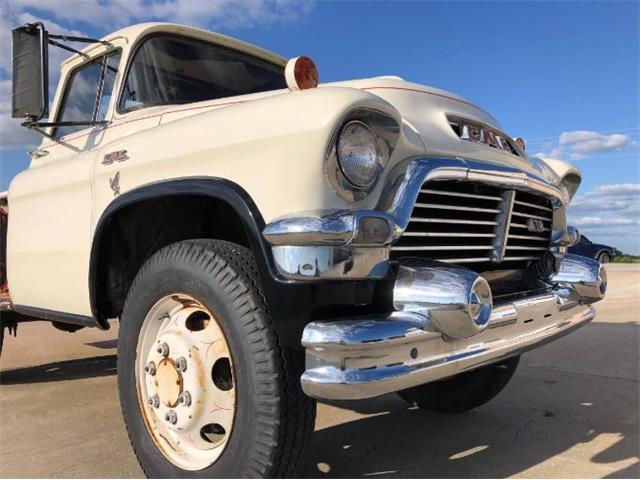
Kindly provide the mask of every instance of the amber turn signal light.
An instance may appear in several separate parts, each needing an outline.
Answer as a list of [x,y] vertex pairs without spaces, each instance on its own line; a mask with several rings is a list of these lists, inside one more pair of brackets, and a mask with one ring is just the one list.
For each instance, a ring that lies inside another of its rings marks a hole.
[[319,74],[316,66],[312,59],[306,56],[300,56],[290,59],[287,63],[285,69],[285,77],[287,85],[290,90],[301,90],[318,87],[319,82]]

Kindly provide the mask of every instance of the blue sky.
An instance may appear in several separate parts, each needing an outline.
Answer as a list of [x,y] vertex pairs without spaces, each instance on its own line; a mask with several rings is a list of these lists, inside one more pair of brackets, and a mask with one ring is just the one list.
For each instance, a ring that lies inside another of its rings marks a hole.
[[640,110],[639,81],[640,3],[636,1],[477,2],[306,2],[259,0],[250,1],[122,0],[107,1],[87,0],[0,0],[0,190],[6,189],[12,177],[29,164],[25,151],[34,139],[17,128],[7,114],[9,107],[10,27],[42,18],[51,31],[58,29],[100,37],[114,29],[141,21],[168,20],[204,27],[246,40],[286,56],[310,55],[319,67],[322,82],[389,74],[456,92],[474,101],[498,118],[507,133],[527,139],[528,151],[573,162],[583,173],[583,183],[569,216],[593,240],[609,243],[628,252],[640,254]]

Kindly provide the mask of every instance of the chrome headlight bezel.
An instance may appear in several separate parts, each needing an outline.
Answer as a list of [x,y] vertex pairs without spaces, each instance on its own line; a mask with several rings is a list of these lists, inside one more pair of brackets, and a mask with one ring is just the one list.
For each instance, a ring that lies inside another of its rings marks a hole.
[[[348,113],[339,123],[330,140],[325,161],[325,173],[328,181],[335,193],[345,200],[352,201],[357,201],[366,197],[376,186],[383,170],[387,164],[399,137],[400,127],[396,120],[388,114],[373,109],[359,108]],[[363,125],[372,133],[375,143],[374,147],[377,153],[375,172],[370,181],[365,184],[359,184],[348,177],[340,160],[338,152],[338,143],[345,128],[349,125],[355,123]]]

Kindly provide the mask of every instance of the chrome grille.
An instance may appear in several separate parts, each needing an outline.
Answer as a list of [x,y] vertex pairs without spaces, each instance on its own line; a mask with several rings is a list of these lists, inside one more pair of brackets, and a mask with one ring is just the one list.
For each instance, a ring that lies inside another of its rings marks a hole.
[[[549,247],[552,216],[551,204],[547,199],[527,192],[508,190],[476,183],[452,181],[434,181],[423,185],[416,201],[408,227],[401,237],[392,247],[392,257],[419,256],[450,263],[471,264],[470,268],[494,269],[505,266],[506,261],[511,269],[537,258]],[[526,225],[530,218],[542,221],[543,232],[533,234]]]

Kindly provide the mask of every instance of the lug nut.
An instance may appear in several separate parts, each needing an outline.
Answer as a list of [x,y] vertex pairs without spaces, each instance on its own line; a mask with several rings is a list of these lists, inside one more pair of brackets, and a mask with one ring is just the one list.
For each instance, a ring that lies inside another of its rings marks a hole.
[[152,376],[154,376],[156,372],[156,367],[154,363],[155,362],[149,362],[149,363],[144,369],[146,373]]
[[178,371],[182,372],[186,371],[187,367],[187,362],[185,358],[183,357],[179,357],[175,362],[175,366]]
[[177,413],[173,410],[169,410],[165,415],[165,420],[170,423],[172,424],[176,424],[177,422]]
[[180,395],[179,400],[182,405],[187,407],[190,406],[192,401],[191,396],[189,392],[184,392]]
[[151,397],[148,400],[149,405],[153,407],[154,408],[158,408],[159,406],[159,398],[157,394],[156,394]]
[[167,357],[169,354],[169,346],[165,343],[160,344],[157,349],[158,354],[162,355],[163,357]]

